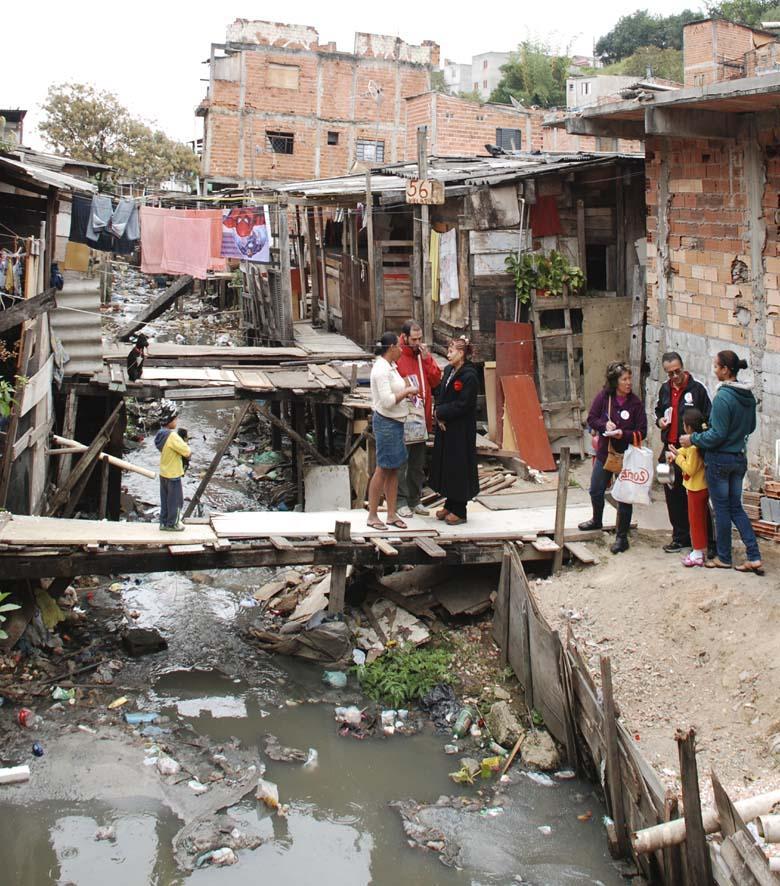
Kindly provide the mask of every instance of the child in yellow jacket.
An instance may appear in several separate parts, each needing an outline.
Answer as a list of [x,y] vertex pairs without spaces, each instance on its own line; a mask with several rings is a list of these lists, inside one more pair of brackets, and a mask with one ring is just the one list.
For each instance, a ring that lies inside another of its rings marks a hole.
[[191,449],[176,431],[178,409],[175,403],[165,400],[160,418],[161,426],[155,437],[155,444],[160,452],[160,493],[161,497],[160,520],[160,529],[164,531],[183,531],[185,527],[180,518],[183,501],[182,477],[185,471],[183,459],[191,456]]
[[[692,550],[682,561],[685,567],[703,566],[708,543],[709,499],[704,460],[697,447],[691,446],[678,448],[670,444],[667,459],[676,463],[683,472],[683,485],[687,491],[687,503],[692,546]],[[688,407],[683,414],[683,424],[686,435],[706,429],[704,418],[700,410]]]

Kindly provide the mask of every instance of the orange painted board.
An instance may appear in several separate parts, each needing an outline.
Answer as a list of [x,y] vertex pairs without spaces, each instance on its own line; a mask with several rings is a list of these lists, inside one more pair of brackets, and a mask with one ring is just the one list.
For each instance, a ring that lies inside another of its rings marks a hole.
[[534,347],[533,328],[530,323],[516,323],[512,321],[496,320],[495,332],[496,346],[495,379],[496,403],[496,442],[508,449],[503,443],[504,399],[500,378],[519,374],[534,375]]
[[522,460],[529,466],[541,471],[555,471],[556,467],[533,379],[530,375],[512,375],[501,378],[505,402],[505,421],[511,424],[512,433]]

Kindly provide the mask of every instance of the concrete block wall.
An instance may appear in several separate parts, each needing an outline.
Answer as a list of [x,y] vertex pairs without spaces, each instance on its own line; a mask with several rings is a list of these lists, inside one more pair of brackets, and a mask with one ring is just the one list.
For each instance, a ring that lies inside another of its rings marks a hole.
[[663,351],[678,350],[693,373],[715,391],[712,361],[718,350],[731,349],[747,359],[750,369],[743,377],[752,383],[759,405],[759,429],[751,438],[750,461],[758,468],[774,462],[775,442],[780,436],[780,250],[778,234],[780,187],[780,159],[774,155],[780,140],[780,127],[774,129],[771,119],[758,116],[746,122],[744,135],[735,141],[648,138],[646,145],[647,256],[647,322],[646,353],[651,372],[647,381],[647,406],[654,406],[658,388],[665,379],[660,362]]

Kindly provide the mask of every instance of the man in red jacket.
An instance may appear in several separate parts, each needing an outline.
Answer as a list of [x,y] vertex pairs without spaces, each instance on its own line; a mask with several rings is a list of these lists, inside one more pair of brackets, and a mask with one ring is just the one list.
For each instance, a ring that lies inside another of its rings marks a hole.
[[[397,362],[397,366],[400,376],[416,378],[419,395],[424,401],[427,430],[431,432],[432,426],[433,390],[439,385],[442,375],[441,371],[423,342],[422,328],[412,319],[404,324],[399,342],[402,352]],[[429,512],[420,502],[425,476],[426,442],[407,444],[408,461],[399,469],[398,492],[398,512],[400,516],[410,517],[415,514],[426,516]]]

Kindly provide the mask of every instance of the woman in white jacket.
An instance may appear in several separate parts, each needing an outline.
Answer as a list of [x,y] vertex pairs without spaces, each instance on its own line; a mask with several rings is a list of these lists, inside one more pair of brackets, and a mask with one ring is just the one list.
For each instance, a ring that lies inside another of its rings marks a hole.
[[[406,524],[397,516],[396,509],[398,485],[398,470],[407,461],[407,451],[404,442],[404,423],[408,410],[405,399],[417,390],[415,385],[410,383],[399,374],[395,363],[401,352],[398,342],[398,336],[387,331],[377,343],[375,351],[377,355],[371,371],[371,386],[373,413],[373,431],[376,447],[376,468],[369,485],[368,495],[369,511],[367,522],[368,526],[379,531],[386,530],[390,526],[406,529]],[[378,517],[378,506],[384,493],[388,513],[386,524]]]

